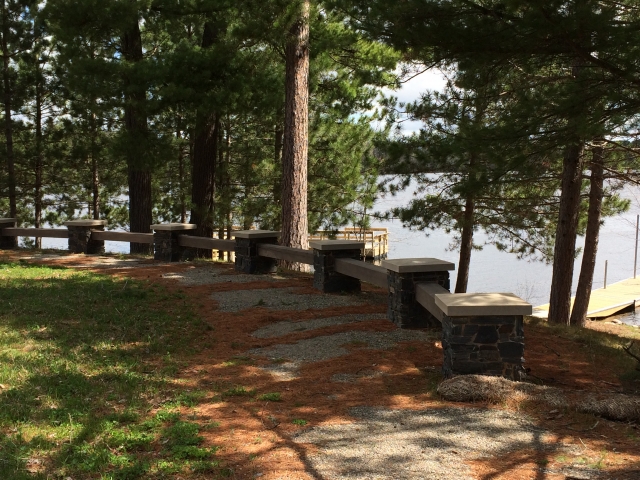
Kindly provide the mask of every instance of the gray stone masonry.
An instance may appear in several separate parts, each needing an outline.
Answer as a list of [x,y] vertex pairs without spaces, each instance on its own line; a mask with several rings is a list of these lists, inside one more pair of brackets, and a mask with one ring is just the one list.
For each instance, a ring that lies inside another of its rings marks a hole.
[[450,289],[449,271],[415,272],[399,273],[388,269],[388,319],[401,328],[441,328],[441,322],[416,301],[416,284],[422,282],[436,283],[446,289]]
[[154,247],[154,259],[165,262],[176,262],[189,259],[195,256],[190,249],[179,245],[178,237],[185,234],[190,230],[196,229],[198,225],[185,223],[169,223],[167,224],[158,224],[150,225],[150,229],[153,231]]
[[[314,288],[326,293],[346,292],[344,293],[360,292],[361,288],[360,280],[346,275],[341,274],[335,271],[335,259],[351,259],[362,260],[362,252],[361,248],[353,249],[319,249],[314,247],[313,254],[314,252]],[[312,248],[315,242],[311,242]]]
[[16,226],[16,218],[0,218],[0,246],[0,250],[12,249],[17,247],[17,237],[1,236],[1,230],[4,228],[11,228]]
[[62,223],[68,228],[68,248],[71,253],[80,254],[104,254],[105,250],[105,245],[103,240],[95,240],[91,238],[91,234],[92,230],[103,231],[107,221],[95,220],[75,220]]
[[523,380],[525,372],[523,366],[524,342],[523,316],[517,315],[451,317],[444,314],[442,324],[442,345],[444,353],[443,374],[446,378],[458,374],[476,374],[506,377],[513,380]]
[[235,232],[235,271],[251,274],[262,274],[275,273],[277,270],[277,260],[272,258],[262,257],[258,256],[258,244],[277,244],[279,232],[257,231],[243,231]]
[[176,262],[181,261],[184,249],[178,245],[178,235],[183,234],[185,232],[177,231],[159,230],[161,231],[154,231],[154,259],[165,262]]

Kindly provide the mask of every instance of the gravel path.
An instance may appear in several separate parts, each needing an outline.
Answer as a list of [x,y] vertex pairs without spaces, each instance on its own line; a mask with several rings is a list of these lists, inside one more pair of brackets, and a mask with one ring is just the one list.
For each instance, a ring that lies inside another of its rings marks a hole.
[[370,349],[388,349],[403,341],[427,341],[434,338],[437,333],[415,330],[411,331],[399,329],[387,332],[369,332],[361,331],[343,332],[332,335],[316,337],[302,340],[292,344],[280,344],[264,348],[252,349],[248,353],[276,359],[284,359],[301,363],[322,361],[345,355],[350,351],[345,347],[349,344],[360,345]]
[[295,310],[318,309],[334,307],[362,305],[362,301],[352,296],[300,294],[294,293],[296,288],[275,288],[271,289],[241,290],[230,292],[218,292],[211,295],[212,299],[218,302],[218,310],[226,312],[236,312],[255,307],[265,307],[278,310]]
[[283,362],[275,363],[259,367],[259,368],[269,373],[278,381],[290,381],[299,378],[298,371],[301,365],[301,362],[294,362],[287,361]]
[[181,272],[177,272],[162,274],[163,278],[174,279],[185,285],[203,285],[225,283],[247,283],[264,281],[275,282],[286,280],[284,277],[273,275],[224,274],[217,273],[215,268],[193,268]]
[[252,336],[259,338],[271,338],[283,336],[297,332],[317,329],[337,325],[366,321],[386,319],[386,314],[348,314],[347,315],[313,319],[302,321],[285,321],[272,324],[262,328],[253,332]]
[[385,375],[385,372],[369,370],[365,370],[354,374],[348,373],[344,373],[336,374],[331,377],[331,381],[335,382],[344,383],[353,383],[362,378],[368,378],[368,379],[380,377]]
[[[549,444],[546,432],[536,427],[522,415],[496,410],[464,408],[449,408],[418,411],[389,410],[370,407],[358,407],[350,411],[357,421],[352,424],[332,425],[313,428],[296,436],[293,440],[298,443],[312,443],[320,449],[307,459],[318,478],[347,480],[402,479],[410,480],[427,479],[457,480],[472,477],[468,466],[464,464],[464,460],[492,457],[502,457],[510,451],[521,450],[535,450],[553,456],[561,452],[567,453],[568,447]],[[555,473],[573,474],[574,478],[597,478],[598,472],[593,470],[575,469]]]

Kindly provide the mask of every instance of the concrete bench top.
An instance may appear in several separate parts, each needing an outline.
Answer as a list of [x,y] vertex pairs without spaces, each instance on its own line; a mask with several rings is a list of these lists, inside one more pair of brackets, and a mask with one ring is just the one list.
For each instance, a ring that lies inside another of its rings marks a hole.
[[421,282],[416,284],[416,300],[436,318],[442,322],[443,318],[443,311],[436,305],[435,298],[436,294],[449,294],[448,290],[436,283]]
[[435,304],[442,310],[444,314],[450,317],[471,316],[489,316],[512,315],[532,315],[532,305],[512,293],[460,293],[456,294],[446,293],[435,294]]
[[107,224],[107,220],[101,220],[83,219],[81,220],[72,220],[63,222],[63,226],[80,227],[104,226],[108,225]]
[[414,273],[429,272],[448,271],[455,270],[455,266],[453,263],[434,258],[406,258],[402,259],[381,260],[381,266],[396,273]]
[[354,241],[350,240],[315,240],[309,242],[310,247],[316,250],[324,251],[347,250],[362,250],[365,246],[365,242]]
[[281,232],[277,231],[261,230],[244,230],[242,231],[236,231],[231,233],[237,238],[248,239],[271,238],[276,238],[281,236]]
[[180,223],[170,223],[166,224],[156,224],[150,225],[150,230],[161,231],[170,231],[189,230],[198,228],[196,224]]
[[16,223],[17,221],[17,219],[15,218],[0,218],[0,224],[7,223]]

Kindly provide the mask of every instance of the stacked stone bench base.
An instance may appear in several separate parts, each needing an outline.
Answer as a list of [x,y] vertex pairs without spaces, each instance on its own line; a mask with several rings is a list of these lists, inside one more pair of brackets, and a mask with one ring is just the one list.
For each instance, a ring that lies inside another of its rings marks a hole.
[[154,251],[154,259],[159,261],[172,262],[183,260],[188,254],[188,249],[184,248],[179,245],[179,236],[184,235],[187,231],[196,229],[198,227],[194,224],[172,223],[167,224],[154,224],[149,227],[153,231]]
[[450,287],[449,271],[454,269],[454,264],[434,258],[414,258],[406,259],[382,260],[381,265],[388,270],[388,319],[401,328],[440,328],[440,320],[418,302],[416,295],[416,286],[420,283],[433,283],[442,287],[443,291],[448,292]]
[[511,293],[486,293],[464,294],[436,293],[433,308],[439,308],[442,312],[442,345],[444,353],[443,373],[446,378],[458,374],[476,374],[501,376],[514,380],[522,380],[524,376],[524,340],[523,315],[530,315],[533,306]]
[[311,241],[310,245],[313,250],[314,282],[314,288],[320,290],[325,293],[335,293],[339,292],[350,293],[359,292],[361,289],[361,283],[359,279],[354,277],[342,274],[336,271],[336,259],[351,259],[360,260],[362,257],[362,252],[365,246],[364,242],[351,241],[347,240],[319,240],[317,241]]
[[107,222],[104,220],[73,220],[62,223],[68,228],[68,248],[71,253],[82,254],[104,254],[105,250],[105,245],[103,240],[98,240],[92,239],[92,231],[103,231]]
[[259,256],[258,249],[259,244],[277,244],[278,238],[280,232],[260,230],[242,231],[235,232],[235,270],[241,272],[249,274],[256,274],[275,273],[277,270],[277,263],[276,259]]
[[[17,237],[13,237],[5,236],[0,235],[0,250],[5,250],[17,248],[18,244]],[[0,230],[4,228],[10,228],[16,226],[16,218],[0,218]]]
[[523,317],[515,315],[509,316],[482,316],[450,317],[443,314],[442,329],[442,346],[444,353],[443,374],[446,378],[458,374],[477,374],[497,376],[501,376],[514,380],[522,380],[524,376],[524,340]]

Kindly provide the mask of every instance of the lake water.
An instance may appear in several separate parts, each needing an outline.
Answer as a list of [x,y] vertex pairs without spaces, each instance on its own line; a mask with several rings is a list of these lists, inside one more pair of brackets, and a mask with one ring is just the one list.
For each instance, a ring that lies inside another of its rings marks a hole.
[[[491,245],[485,245],[482,250],[472,252],[468,288],[468,292],[511,292],[525,299],[535,306],[548,303],[552,276],[552,266],[541,262],[522,260],[518,260],[515,255],[500,251]],[[607,285],[633,277],[636,217],[640,212],[640,188],[631,185],[625,189],[622,195],[631,201],[630,210],[619,216],[606,218],[600,232],[600,238],[593,284],[594,289],[603,287],[605,261],[608,261]],[[397,219],[389,221],[376,221],[373,225],[388,228],[390,235],[390,245],[389,258],[434,257],[458,264],[458,252],[448,250],[453,237],[440,230],[424,232],[407,230]],[[408,189],[394,197],[390,196],[379,199],[374,210],[383,211],[399,205],[406,205],[412,197],[412,190]],[[634,312],[617,318],[626,323],[640,325],[640,311],[637,316]],[[574,271],[573,294],[577,285],[580,266],[582,260],[581,256],[576,259]],[[482,245],[488,239],[481,230],[474,234],[474,243]],[[456,271],[451,273],[451,285],[455,285]],[[578,238],[578,245],[583,247],[584,239]]]
[[[493,245],[487,245],[480,251],[473,251],[470,270],[468,292],[512,292],[535,305],[548,303],[552,273],[552,266],[537,261],[518,260],[515,255],[499,251]],[[640,187],[627,187],[623,193],[624,197],[631,200],[630,210],[622,215],[605,219],[601,232],[593,288],[603,287],[605,261],[608,260],[607,284],[611,284],[633,276],[636,215],[640,214]],[[398,220],[374,221],[375,226],[388,228],[390,233],[390,245],[389,258],[434,257],[449,261],[457,264],[458,252],[448,250],[452,237],[441,230],[425,232],[407,230]],[[412,190],[408,189],[394,197],[390,196],[380,198],[375,206],[375,211],[384,211],[398,205],[406,205],[412,197]],[[129,245],[125,243],[105,241],[105,248],[107,252],[129,253]],[[42,243],[44,248],[67,248],[66,239],[44,239]],[[618,318],[626,323],[640,325],[640,312]],[[581,257],[575,263],[573,292],[578,280]],[[487,237],[480,231],[475,234],[474,243],[483,244]],[[456,271],[451,273],[451,284],[455,285]],[[583,245],[583,239],[579,239],[579,246]]]

